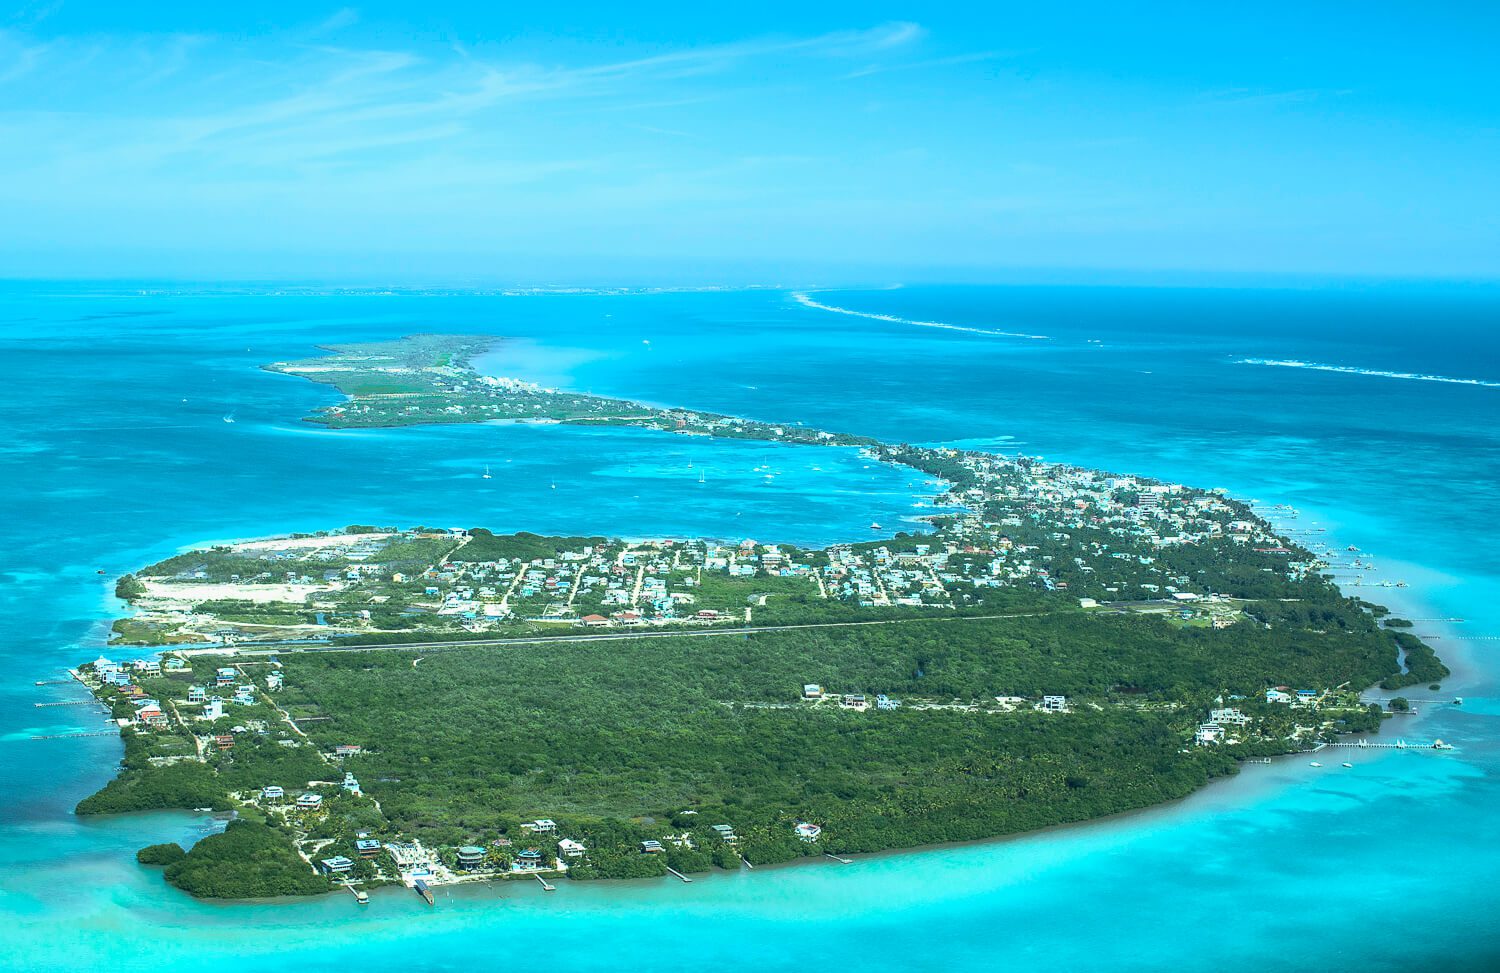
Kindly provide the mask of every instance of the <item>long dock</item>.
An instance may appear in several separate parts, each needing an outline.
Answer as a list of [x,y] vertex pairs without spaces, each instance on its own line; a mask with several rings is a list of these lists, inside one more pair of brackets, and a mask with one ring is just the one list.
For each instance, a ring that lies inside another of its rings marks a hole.
[[1423,742],[1410,742],[1399,739],[1393,743],[1371,743],[1367,740],[1361,740],[1357,742],[1335,742],[1328,746],[1361,749],[1391,749],[1414,750],[1432,750],[1443,751],[1452,749],[1451,745],[1446,744],[1441,741]]
[[534,874],[534,876],[542,886],[544,890],[550,892],[555,890],[555,886],[546,881],[546,879],[540,874]]
[[40,735],[34,735],[29,738],[32,740],[42,740],[76,738],[108,736],[114,736],[118,735],[119,731],[115,730],[82,732]]
[[104,705],[97,700],[92,699],[33,703],[36,708],[67,706],[76,706],[94,704]]
[[841,864],[850,864],[854,862],[850,859],[844,858],[831,853],[825,853],[824,857],[831,859]]
[[692,879],[672,867],[668,866],[666,868],[667,872],[681,880],[684,883],[691,883]]

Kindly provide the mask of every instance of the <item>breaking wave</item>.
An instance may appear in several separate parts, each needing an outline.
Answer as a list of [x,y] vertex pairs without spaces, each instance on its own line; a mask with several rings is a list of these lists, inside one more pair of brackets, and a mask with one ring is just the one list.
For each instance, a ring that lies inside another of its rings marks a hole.
[[1479,379],[1454,377],[1421,373],[1399,372],[1326,364],[1296,360],[1283,360],[1249,358],[1239,360],[1238,364],[1245,364],[1293,368],[1398,379],[1476,386],[1492,388],[1500,388],[1500,382]]
[[893,315],[859,311],[825,304],[816,301],[807,292],[794,292],[791,296],[799,303],[809,308],[885,322],[979,334],[988,336],[1046,340],[1049,336],[1013,332],[952,324],[943,322],[915,320]]

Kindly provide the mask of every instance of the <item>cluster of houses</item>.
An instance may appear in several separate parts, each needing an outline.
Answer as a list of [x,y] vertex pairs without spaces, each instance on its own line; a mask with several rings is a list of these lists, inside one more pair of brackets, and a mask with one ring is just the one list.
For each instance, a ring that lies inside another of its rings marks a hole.
[[[834,701],[839,708],[862,712],[869,709],[871,702],[867,694],[855,693],[838,694],[828,692],[819,684],[808,683],[803,685],[801,697],[804,701],[821,702],[828,700]],[[875,708],[880,711],[893,711],[901,707],[901,702],[884,694],[877,694],[874,698]]]
[[[749,621],[756,599],[753,586],[730,588],[707,581],[713,574],[733,579],[801,579],[809,595],[871,607],[952,608],[982,598],[986,588],[1023,588],[1074,593],[1088,601],[1162,601],[1188,617],[1203,615],[1217,628],[1233,623],[1239,612],[1209,610],[1210,580],[1171,567],[1173,548],[1218,544],[1251,548],[1291,579],[1318,568],[1315,559],[1299,560],[1269,526],[1220,494],[1035,460],[953,449],[904,446],[871,448],[869,457],[931,469],[953,469],[952,482],[927,480],[939,494],[928,510],[945,518],[937,533],[809,551],[751,540],[731,544],[705,540],[639,542],[595,541],[545,556],[478,561],[447,559],[414,573],[382,559],[387,546],[426,537],[463,538],[462,530],[340,535],[290,550],[242,545],[234,550],[248,559],[289,558],[293,571],[260,573],[248,581],[309,583],[322,593],[364,591],[374,607],[397,595],[414,599],[407,611],[429,614],[478,632],[513,619],[572,623],[592,628]],[[358,628],[370,619],[371,609],[336,608],[308,590],[303,606],[337,614],[338,624]],[[319,563],[314,574],[300,560]]]
[[[1210,710],[1207,720],[1199,725],[1194,736],[1194,743],[1205,745],[1230,741],[1235,731],[1253,723],[1253,718],[1235,706],[1226,704],[1221,696]],[[1328,693],[1311,689],[1293,690],[1286,686],[1279,686],[1265,690],[1264,697],[1267,703],[1286,706],[1290,709],[1316,709],[1328,700]],[[1230,697],[1232,702],[1244,697]]]

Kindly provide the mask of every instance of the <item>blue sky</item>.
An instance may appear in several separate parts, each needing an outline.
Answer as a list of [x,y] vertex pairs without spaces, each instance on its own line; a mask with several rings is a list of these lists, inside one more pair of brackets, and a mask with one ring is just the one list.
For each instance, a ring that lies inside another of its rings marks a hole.
[[361,5],[35,2],[0,16],[0,275],[485,280],[522,283],[975,280],[1089,272],[1366,275],[1495,279],[1500,262],[1500,4],[783,4],[365,4]]

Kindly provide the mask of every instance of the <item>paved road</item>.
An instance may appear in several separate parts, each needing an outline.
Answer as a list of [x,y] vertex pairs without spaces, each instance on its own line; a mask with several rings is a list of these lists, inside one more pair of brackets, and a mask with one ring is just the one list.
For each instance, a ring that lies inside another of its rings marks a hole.
[[469,640],[427,641],[369,645],[317,645],[303,644],[269,645],[238,648],[233,653],[242,656],[321,652],[355,652],[421,650],[579,642],[598,642],[668,637],[718,637],[801,630],[866,626],[896,625],[914,622],[956,622],[1034,617],[1041,612],[975,616],[952,616],[944,618],[907,618],[727,628],[678,629],[587,634],[555,635]]

